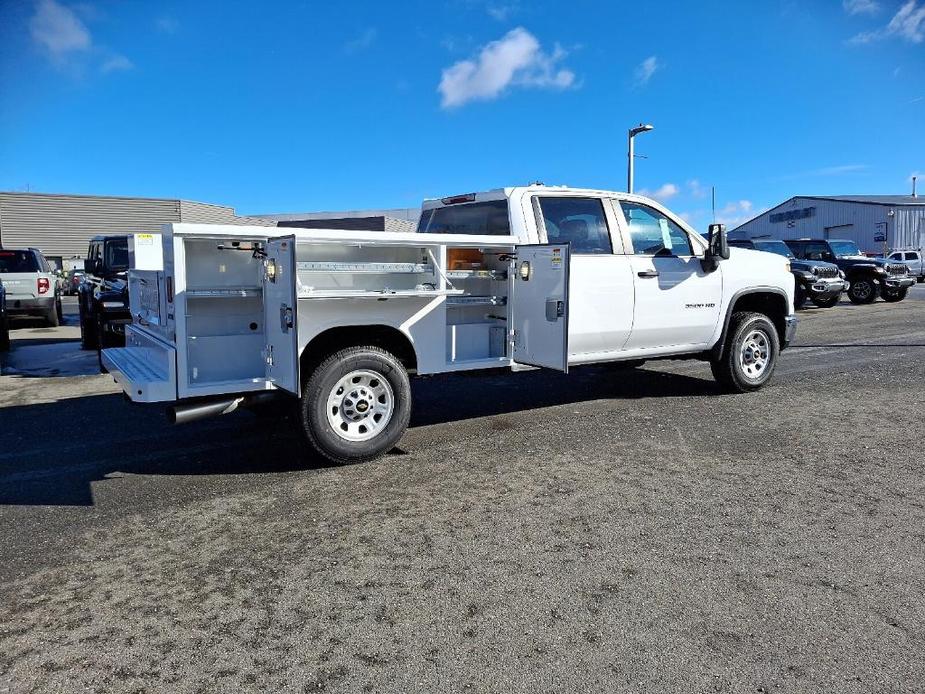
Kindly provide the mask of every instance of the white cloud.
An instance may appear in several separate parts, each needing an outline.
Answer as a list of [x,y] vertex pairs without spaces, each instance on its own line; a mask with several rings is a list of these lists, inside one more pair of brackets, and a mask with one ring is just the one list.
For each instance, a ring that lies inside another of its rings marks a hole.
[[354,53],[359,52],[368,48],[375,42],[378,33],[376,28],[366,28],[360,35],[344,44],[344,51],[348,53]]
[[672,183],[666,183],[655,190],[643,189],[636,191],[639,195],[657,200],[661,202],[666,202],[677,195],[680,191],[679,187]]
[[900,8],[885,27],[877,30],[859,33],[849,41],[855,44],[866,44],[893,36],[897,36],[912,43],[918,44],[925,41],[925,4],[920,6],[917,0],[908,0]]
[[740,225],[756,216],[754,205],[750,200],[744,200],[734,201],[728,203],[720,209],[716,211],[716,221],[726,225],[729,230]]
[[864,172],[870,168],[867,164],[847,164],[824,167],[811,170],[807,170],[776,177],[772,180],[780,181],[796,179],[807,177],[822,177],[841,176]]
[[92,46],[92,38],[86,27],[73,11],[53,0],[39,0],[36,6],[36,11],[29,23],[31,35],[34,41],[50,54],[53,60],[60,62],[65,60],[70,53],[88,51]]
[[115,54],[104,61],[100,67],[101,72],[106,73],[130,70],[134,68],[133,62],[123,55]]
[[657,56],[650,56],[640,63],[635,70],[634,74],[635,78],[635,82],[637,86],[642,86],[648,83],[657,70],[663,66],[659,63]]
[[178,31],[179,27],[179,22],[175,19],[171,17],[162,17],[157,19],[155,25],[158,30],[164,33],[172,35]]
[[701,184],[698,179],[691,179],[687,184],[691,197],[698,199],[704,198],[708,193],[707,189],[703,186]]
[[925,97],[921,96],[919,96],[913,98],[906,103],[911,104],[912,104],[920,102],[924,100],[925,100]]
[[438,90],[441,95],[441,107],[446,108],[459,107],[470,101],[489,100],[499,97],[508,87],[517,86],[556,89],[566,89],[575,85],[576,77],[574,71],[557,65],[566,57],[566,52],[557,45],[550,55],[543,51],[538,40],[524,28],[518,26],[500,39],[484,46],[476,58],[460,61],[443,70]]
[[494,3],[489,3],[486,8],[486,12],[494,19],[500,22],[504,22],[519,9],[515,3],[502,4]]
[[880,8],[879,4],[873,0],[843,0],[843,8],[849,15],[868,14],[876,14]]

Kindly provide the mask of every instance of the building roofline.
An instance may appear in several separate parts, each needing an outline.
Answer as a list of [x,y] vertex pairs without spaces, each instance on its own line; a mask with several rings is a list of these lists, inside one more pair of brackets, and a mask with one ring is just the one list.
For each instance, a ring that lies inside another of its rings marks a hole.
[[235,208],[229,205],[185,199],[186,198],[172,198],[137,196],[126,196],[68,193],[55,193],[32,191],[4,191],[0,190],[0,195],[33,196],[53,198],[73,197],[78,198],[88,198],[118,200],[140,200],[158,202],[182,202],[206,205],[234,210]]

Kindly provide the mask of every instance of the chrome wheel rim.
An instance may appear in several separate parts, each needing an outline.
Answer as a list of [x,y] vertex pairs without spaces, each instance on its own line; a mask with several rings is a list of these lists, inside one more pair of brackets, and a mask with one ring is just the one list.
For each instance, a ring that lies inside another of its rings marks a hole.
[[767,370],[771,360],[771,342],[768,335],[764,331],[755,329],[748,333],[743,342],[739,352],[739,365],[745,376],[753,380],[759,379]]
[[854,286],[854,293],[856,297],[860,299],[864,299],[868,298],[871,294],[872,288],[869,282],[861,280],[863,281],[856,282]]
[[393,391],[389,383],[382,374],[369,370],[355,370],[342,377],[331,390],[327,399],[327,417],[332,430],[340,437],[348,441],[366,441],[373,438],[384,430],[393,415],[395,404]]

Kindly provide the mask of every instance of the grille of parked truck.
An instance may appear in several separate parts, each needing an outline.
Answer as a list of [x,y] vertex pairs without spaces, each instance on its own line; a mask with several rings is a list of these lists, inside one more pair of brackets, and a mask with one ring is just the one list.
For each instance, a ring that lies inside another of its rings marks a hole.
[[668,358],[708,360],[719,383],[732,393],[756,390],[767,383],[795,330],[793,277],[786,257],[728,247],[724,229],[715,224],[707,241],[671,212],[645,197],[605,191],[531,185],[431,200],[424,203],[418,233],[305,230],[221,225],[171,224],[163,229],[163,271],[129,271],[132,324],[126,328],[126,347],[103,350],[102,361],[132,401],[169,403],[169,416],[178,423],[282,397],[297,405],[299,425],[311,447],[335,462],[369,460],[391,449],[406,430],[411,410],[409,376],[527,365],[564,371],[583,364]]
[[17,249],[0,249],[0,278],[6,289],[6,306],[8,316],[28,316],[41,318],[48,326],[55,327],[60,324],[62,313],[58,279],[44,255],[37,248]]

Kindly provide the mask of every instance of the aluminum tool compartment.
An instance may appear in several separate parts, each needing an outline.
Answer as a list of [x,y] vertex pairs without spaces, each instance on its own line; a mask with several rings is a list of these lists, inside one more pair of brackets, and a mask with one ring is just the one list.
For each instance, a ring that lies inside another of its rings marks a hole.
[[307,375],[300,372],[301,358],[307,347],[335,330],[368,328],[378,334],[389,330],[406,341],[413,355],[413,371],[422,374],[527,364],[567,370],[567,321],[568,245],[518,245],[513,237],[301,230],[178,224],[166,226],[163,234],[164,272],[132,271],[129,279],[133,324],[127,331],[127,347],[103,351],[103,362],[131,399],[141,401],[183,401],[281,390],[297,396]]

